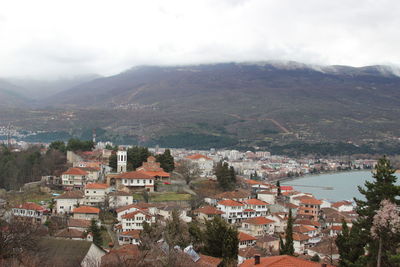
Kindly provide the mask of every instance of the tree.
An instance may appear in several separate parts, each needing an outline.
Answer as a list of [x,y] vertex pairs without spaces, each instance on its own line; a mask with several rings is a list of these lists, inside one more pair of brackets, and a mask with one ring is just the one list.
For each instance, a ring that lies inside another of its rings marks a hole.
[[183,248],[184,248],[188,246],[190,243],[190,237],[189,232],[188,225],[185,223],[180,219],[178,210],[174,209],[172,212],[171,219],[167,221],[166,228],[164,232],[164,238],[170,247],[180,246],[178,247]]
[[150,198],[149,192],[147,190],[143,190],[142,193],[143,201],[144,199],[145,203],[148,203]]
[[111,167],[114,172],[117,171],[117,154],[113,153],[109,158],[109,167]]
[[[387,200],[383,200],[381,203],[381,207],[378,211],[374,217],[373,221],[373,225],[371,228],[371,233],[373,238],[379,240],[378,254],[377,263],[377,267],[381,267],[382,258],[383,250],[388,251],[392,251],[394,254],[399,244],[399,237],[398,235],[400,231],[400,216],[398,208],[395,204]],[[387,244],[391,244],[392,250]],[[385,240],[385,242],[382,241]]]
[[283,246],[280,247],[280,254],[283,255],[288,255],[293,256],[294,254],[293,232],[293,221],[291,209],[289,209],[289,215],[287,225],[285,232],[285,241],[283,245]]
[[[371,237],[371,228],[373,225],[373,219],[379,209],[382,200],[386,199],[395,204],[400,205],[400,186],[395,185],[397,178],[394,174],[395,173],[395,169],[391,167],[390,161],[385,157],[379,159],[374,171],[372,182],[366,181],[364,188],[358,187],[360,193],[365,196],[365,200],[355,199],[357,205],[356,210],[359,216],[358,220],[354,224],[353,228],[357,229],[358,235],[354,237],[362,243],[361,246],[366,248],[368,252],[366,260],[369,264],[375,265],[378,257],[379,241]],[[394,253],[396,243],[390,242],[385,242],[385,246],[384,250]],[[381,260],[383,266],[393,266],[389,261],[388,253],[383,253]],[[361,255],[355,262],[364,260]]]
[[206,222],[206,229],[204,235],[205,236],[204,243],[205,241],[204,252],[208,255],[223,258],[225,263],[233,261],[237,259],[238,251],[238,246],[239,242],[237,230],[228,224],[220,218],[216,217],[213,220]]
[[199,226],[199,224],[197,221],[193,221],[189,223],[189,229],[188,229],[191,241],[192,244],[195,250],[197,251],[201,250],[204,244],[205,237],[203,232]]
[[142,166],[143,162],[147,161],[147,158],[152,155],[151,154],[148,149],[149,148],[134,146],[136,147],[128,148],[127,153],[127,169],[132,171],[141,166]]
[[88,230],[92,235],[93,237],[93,243],[98,246],[101,247],[102,247],[103,241],[100,228],[97,224],[97,221],[94,219],[92,219],[91,222],[91,224]]
[[58,150],[64,153],[66,152],[66,146],[64,141],[56,141],[52,142],[49,146],[49,149],[54,150]]
[[236,175],[233,167],[229,167],[228,163],[220,161],[216,166],[214,172],[217,178],[217,182],[218,182],[220,188],[225,191],[229,191],[234,189],[236,185]]
[[164,153],[156,156],[156,161],[160,163],[160,167],[164,169],[164,171],[168,172],[172,172],[175,168],[174,159],[172,155],[171,154],[170,149],[166,149]]
[[201,171],[197,163],[196,162],[192,162],[188,160],[183,160],[179,162],[179,164],[176,169],[176,172],[182,175],[183,179],[185,180],[187,185],[191,183],[190,182],[199,177],[201,173]]
[[95,145],[93,141],[92,140],[86,141],[81,141],[80,139],[74,138],[72,138],[68,141],[66,149],[68,151],[91,151],[94,147]]
[[281,196],[281,190],[280,181],[278,180],[276,184],[277,188],[277,196]]

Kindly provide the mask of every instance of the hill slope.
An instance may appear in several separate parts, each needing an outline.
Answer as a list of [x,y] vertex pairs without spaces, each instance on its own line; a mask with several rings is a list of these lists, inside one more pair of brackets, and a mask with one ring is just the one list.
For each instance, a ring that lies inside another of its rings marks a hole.
[[0,107],[14,107],[22,105],[27,103],[27,99],[22,96],[15,91],[19,90],[23,90],[23,89],[16,86],[3,80],[0,80]]
[[[345,66],[309,66],[299,63],[291,63],[223,64],[169,67],[138,67],[114,76],[97,79],[80,85],[47,99],[46,105],[74,109],[112,109],[114,121],[111,128],[127,126],[137,135],[139,130],[148,135],[157,136],[179,132],[196,132],[230,136],[240,139],[250,139],[261,140],[278,137],[290,133],[298,139],[313,140],[356,140],[374,138],[392,138],[400,135],[400,78],[387,66],[373,66],[357,68]],[[94,113],[92,119],[96,120]]]

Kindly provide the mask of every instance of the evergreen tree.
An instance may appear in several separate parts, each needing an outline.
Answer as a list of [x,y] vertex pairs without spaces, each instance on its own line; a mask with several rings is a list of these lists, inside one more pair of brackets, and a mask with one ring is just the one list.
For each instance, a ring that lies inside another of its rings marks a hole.
[[[380,208],[380,204],[382,200],[386,199],[398,205],[400,204],[400,186],[395,185],[397,178],[394,174],[395,172],[387,158],[385,157],[379,159],[375,168],[372,182],[366,181],[364,185],[366,188],[358,187],[360,193],[365,196],[365,200],[355,199],[357,205],[356,210],[359,216],[358,220],[354,224],[353,228],[354,228],[359,232],[353,234],[355,239],[362,243],[361,246],[366,248],[368,253],[366,261],[370,264],[376,265],[376,260],[378,256],[379,241],[371,237],[371,229],[374,217],[376,213]],[[390,263],[388,254],[392,251],[393,255],[396,251],[396,245],[398,245],[399,240],[387,240],[384,245],[382,260],[382,266],[395,266]],[[359,262],[363,260],[360,254],[360,258],[353,262]]]
[[170,247],[179,246],[180,248],[184,248],[188,246],[190,243],[190,237],[189,232],[188,225],[182,221],[179,217],[179,212],[175,208],[172,212],[171,220],[167,220],[166,228],[164,232],[164,237],[166,241]]
[[220,161],[215,168],[215,174],[217,178],[217,182],[218,182],[220,188],[225,191],[233,190],[235,188],[236,184],[236,175],[233,167],[229,167],[228,163]]
[[127,153],[127,169],[131,171],[134,170],[139,167],[142,166],[143,162],[147,161],[147,159],[151,154],[148,149],[149,148],[134,146],[136,147],[128,148]]
[[170,150],[171,149],[166,149],[164,153],[156,156],[156,161],[160,163],[160,167],[164,169],[164,171],[168,172],[172,172],[175,168],[173,155],[172,157]]
[[49,149],[56,150],[58,150],[64,153],[66,152],[66,146],[64,141],[56,141],[52,142],[49,146]]
[[280,196],[281,196],[281,190],[280,181],[278,180],[276,184],[277,188],[277,195]]
[[364,254],[363,240],[359,240],[359,229],[357,225],[352,227],[351,232],[346,223],[343,219],[342,224],[342,233],[338,234],[338,235],[335,241],[339,251],[340,258],[339,262],[339,266],[343,267],[354,266],[353,262],[356,262],[358,258]]
[[284,245],[282,241],[281,243],[280,250],[280,254],[283,255],[289,255],[293,256],[294,254],[293,232],[293,221],[291,209],[289,209],[289,215],[287,225],[285,232],[285,240]]
[[320,260],[320,258],[318,254],[313,254],[315,255],[311,257],[310,260],[315,262],[319,262]]
[[117,171],[117,154],[113,153],[109,158],[109,167],[111,167],[113,171]]
[[224,262],[231,262],[237,259],[239,242],[237,230],[220,218],[216,217],[211,221],[206,222],[206,229],[204,234],[205,238],[204,239],[205,245],[204,250],[206,254],[215,257],[219,257],[224,259]]
[[89,228],[89,232],[91,232],[93,237],[93,243],[98,246],[101,247],[102,247],[103,240],[101,235],[101,231],[97,224],[97,221],[94,219],[92,219],[91,222],[91,224]]

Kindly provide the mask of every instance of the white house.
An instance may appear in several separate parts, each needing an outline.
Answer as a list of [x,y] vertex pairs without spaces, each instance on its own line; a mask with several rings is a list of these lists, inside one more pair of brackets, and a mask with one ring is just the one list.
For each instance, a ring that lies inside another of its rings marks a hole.
[[252,246],[254,246],[256,243],[257,238],[253,236],[246,233],[242,232],[239,231],[238,233],[239,245],[239,249],[244,248]]
[[85,197],[84,201],[85,205],[94,206],[98,206],[102,204],[104,204],[106,197],[109,191],[109,187],[107,184],[91,183],[90,184],[86,184],[84,190]]
[[21,217],[25,218],[32,219],[32,222],[37,223],[44,223],[46,219],[45,214],[47,210],[43,207],[35,203],[31,202],[26,202],[26,203],[15,206],[12,209],[12,215],[17,217]]
[[134,171],[130,172],[126,172],[119,175],[115,177],[117,189],[120,190],[126,191],[127,190],[131,191],[140,190],[146,190],[152,192],[154,191],[154,188],[155,178],[140,171]]
[[276,198],[277,193],[267,190],[263,190],[265,191],[261,191],[257,192],[257,199],[259,199],[266,202],[270,204],[275,204]]
[[85,206],[81,206],[74,209],[73,208],[72,214],[73,212],[73,217],[74,219],[78,219],[89,220],[94,219],[98,220],[99,218],[100,209],[99,209],[95,207]]
[[331,205],[332,208],[338,210],[340,212],[349,212],[353,211],[354,207],[352,203],[348,201],[338,201],[340,202],[336,202]]
[[186,159],[191,161],[192,162],[196,163],[201,171],[201,175],[202,177],[213,176],[213,171],[214,163],[212,159],[200,154],[193,154],[195,155],[187,156]]
[[227,222],[231,223],[235,223],[239,221],[243,218],[243,213],[245,208],[245,204],[242,203],[237,201],[231,200],[222,200],[217,203],[217,208],[223,212],[222,216]]
[[79,168],[72,168],[74,167],[70,168],[66,171],[62,173],[61,178],[62,182],[62,186],[66,189],[82,189],[86,183],[86,181],[88,174],[87,172]]
[[58,214],[71,213],[73,209],[79,205],[83,204],[84,196],[83,192],[81,191],[68,191],[59,196],[58,195],[55,199],[56,203],[56,211]]
[[126,214],[122,216],[122,224],[121,222],[123,232],[127,231],[136,230],[143,230],[143,222],[146,222],[145,221],[149,224],[155,222],[155,217],[154,217],[148,213],[141,210],[139,210]]
[[119,245],[126,245],[128,244],[139,245],[140,241],[140,230],[129,230],[131,231],[126,231],[118,234],[118,241]]
[[116,208],[133,204],[133,195],[130,193],[122,191],[115,191],[117,192],[113,192],[109,193],[109,204],[110,208]]
[[265,236],[263,235],[268,234],[272,235],[274,232],[274,225],[275,221],[268,219],[264,217],[257,217],[248,219],[242,221],[242,224],[241,231],[245,232],[253,236],[258,237]]

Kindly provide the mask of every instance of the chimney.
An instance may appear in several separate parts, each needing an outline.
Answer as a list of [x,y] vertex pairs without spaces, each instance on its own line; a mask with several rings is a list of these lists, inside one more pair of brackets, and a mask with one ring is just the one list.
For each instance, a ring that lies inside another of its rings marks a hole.
[[259,265],[260,263],[260,255],[258,254],[257,253],[254,257],[254,261],[255,259],[254,264],[255,265]]
[[326,263],[322,263],[321,266],[322,267],[327,267],[327,264]]

